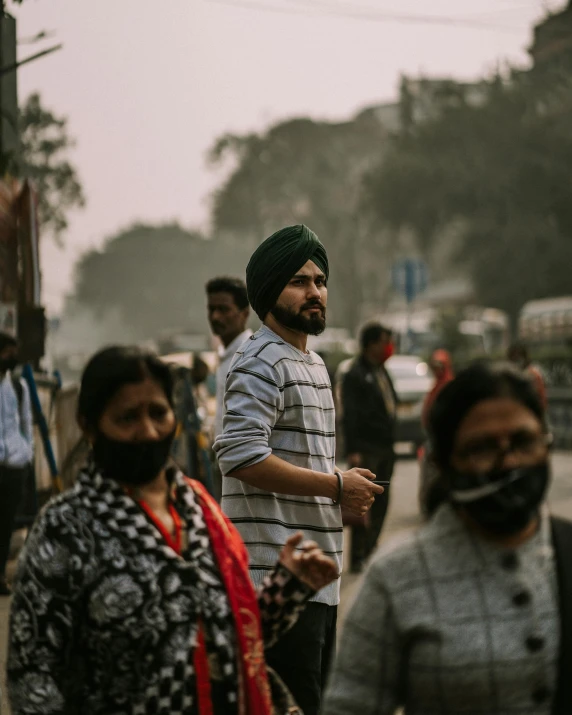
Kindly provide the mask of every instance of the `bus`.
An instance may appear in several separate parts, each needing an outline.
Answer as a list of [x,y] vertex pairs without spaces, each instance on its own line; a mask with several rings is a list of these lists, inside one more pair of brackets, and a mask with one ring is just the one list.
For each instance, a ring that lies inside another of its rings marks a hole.
[[572,344],[572,296],[563,296],[530,301],[524,305],[519,315],[518,326],[518,338],[532,347],[537,345],[548,346],[566,346]]
[[[456,328],[463,341],[463,351],[474,356],[497,356],[505,353],[508,347],[510,338],[510,328],[508,315],[502,311],[493,308],[476,306],[468,306],[460,310]],[[436,308],[425,308],[413,311],[410,315],[404,311],[391,313],[381,316],[381,322],[393,330],[395,338],[397,353],[429,356],[433,350],[444,346],[447,341],[443,328],[443,312]]]

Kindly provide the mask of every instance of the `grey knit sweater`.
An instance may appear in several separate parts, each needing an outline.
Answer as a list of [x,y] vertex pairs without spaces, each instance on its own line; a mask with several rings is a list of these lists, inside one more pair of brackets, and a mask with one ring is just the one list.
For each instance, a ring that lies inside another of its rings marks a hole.
[[370,565],[346,623],[337,661],[330,678],[323,715],[390,715],[403,706],[406,715],[532,715],[550,715],[555,686],[560,624],[549,517],[543,513],[541,527],[534,537],[514,551],[502,550],[470,533],[451,508],[445,504],[430,523],[401,543],[382,548]]

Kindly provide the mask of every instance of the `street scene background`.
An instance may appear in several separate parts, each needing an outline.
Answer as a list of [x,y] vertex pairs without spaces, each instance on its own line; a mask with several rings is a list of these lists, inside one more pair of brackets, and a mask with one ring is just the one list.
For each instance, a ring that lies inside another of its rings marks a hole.
[[[74,412],[80,374],[89,356],[102,346],[119,342],[149,347],[175,366],[190,392],[180,403],[181,414],[193,414],[176,449],[188,474],[205,480],[212,439],[217,343],[208,326],[204,283],[217,274],[243,277],[248,259],[260,241],[282,226],[304,222],[320,236],[331,261],[327,330],[309,343],[324,359],[333,383],[342,363],[357,355],[359,330],[368,320],[379,320],[393,331],[397,353],[388,365],[400,399],[397,433],[405,454],[397,463],[383,542],[420,526],[418,449],[426,439],[421,427],[421,405],[432,384],[427,362],[435,348],[448,349],[456,372],[474,360],[503,358],[513,340],[524,343],[547,388],[549,421],[556,449],[550,502],[554,513],[572,518],[572,296],[569,267],[572,261],[572,1],[555,0],[437,0],[429,9],[414,0],[397,1],[173,0],[164,8],[143,0],[85,6],[63,0],[0,0],[0,281],[0,329],[16,336],[38,392],[35,469],[38,505],[69,486],[84,453],[73,451],[79,437]],[[342,623],[362,577],[347,570],[342,581]],[[3,687],[9,599],[0,600],[0,681]],[[22,530],[14,538],[14,557],[26,536]],[[200,384],[193,378],[198,364],[207,367]]]

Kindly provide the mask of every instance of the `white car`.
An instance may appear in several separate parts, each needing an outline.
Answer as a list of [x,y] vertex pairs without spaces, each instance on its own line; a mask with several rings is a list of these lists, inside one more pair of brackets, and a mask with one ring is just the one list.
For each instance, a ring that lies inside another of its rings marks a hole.
[[397,419],[396,442],[413,444],[415,449],[426,441],[421,421],[422,410],[426,396],[433,386],[434,381],[427,363],[417,356],[405,355],[394,355],[387,362],[385,366],[393,382],[399,401],[397,408]]

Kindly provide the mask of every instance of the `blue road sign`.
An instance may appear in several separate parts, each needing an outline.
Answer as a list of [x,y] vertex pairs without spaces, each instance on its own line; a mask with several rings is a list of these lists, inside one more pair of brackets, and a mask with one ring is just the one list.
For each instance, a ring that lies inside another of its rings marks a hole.
[[406,258],[398,261],[393,265],[392,272],[392,281],[395,290],[401,293],[405,296],[407,302],[410,303],[421,293],[426,290],[428,283],[428,271],[426,263],[420,259]]

